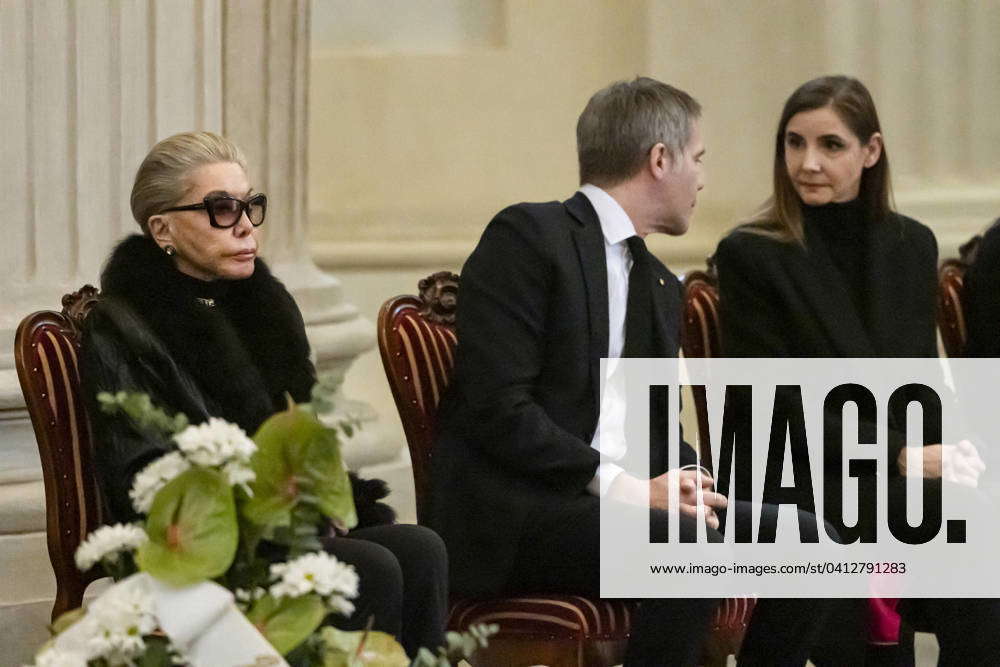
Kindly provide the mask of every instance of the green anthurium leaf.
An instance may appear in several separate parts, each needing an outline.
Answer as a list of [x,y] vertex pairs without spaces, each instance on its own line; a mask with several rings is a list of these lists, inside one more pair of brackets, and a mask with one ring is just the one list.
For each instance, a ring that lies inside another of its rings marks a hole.
[[326,607],[319,595],[311,594],[295,598],[275,598],[268,594],[257,600],[247,614],[248,618],[280,654],[286,655],[304,641],[319,627],[327,613]]
[[165,637],[154,636],[145,638],[146,649],[142,655],[137,658],[136,667],[173,667],[175,663],[171,654],[169,640]]
[[224,574],[234,560],[238,544],[238,527],[233,492],[223,475],[215,470],[193,467],[170,481],[157,493],[147,518],[146,529],[149,540],[141,546],[136,555],[136,561],[140,569],[174,586],[189,585]]
[[[408,667],[410,662],[402,646],[389,634],[377,631],[359,631],[347,632],[328,626],[322,629],[321,636],[327,647],[323,667]],[[359,652],[359,643],[364,642]]]
[[350,483],[341,458],[340,445],[336,430],[327,427],[309,412],[291,405],[288,410],[276,414],[263,423],[253,438],[259,448],[251,461],[257,478],[252,484],[253,496],[243,507],[244,516],[256,523],[266,526],[286,526],[292,524],[292,510],[299,502],[314,505],[320,512],[345,528],[354,527],[357,523]]

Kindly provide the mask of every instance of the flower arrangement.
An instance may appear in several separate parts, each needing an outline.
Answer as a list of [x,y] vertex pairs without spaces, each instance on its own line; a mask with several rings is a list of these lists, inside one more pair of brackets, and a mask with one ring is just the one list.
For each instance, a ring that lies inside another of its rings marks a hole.
[[[143,523],[104,526],[90,534],[77,550],[76,565],[84,571],[98,565],[117,582],[87,608],[70,611],[53,624],[54,637],[36,654],[35,667],[91,667],[248,664],[282,664],[348,667],[364,665],[405,666],[411,663],[392,636],[369,630],[345,632],[323,624],[329,615],[353,615],[359,582],[355,569],[321,550],[320,535],[330,525],[343,532],[357,524],[350,482],[340,455],[340,434],[351,435],[353,423],[324,424],[315,412],[331,406],[332,384],[319,382],[310,404],[294,405],[268,419],[250,439],[241,428],[217,417],[193,426],[183,414],[168,415],[143,394],[100,394],[101,409],[129,417],[138,427],[171,440],[174,448],[149,464],[135,477],[129,496],[136,511],[146,517]],[[477,626],[467,634],[448,633],[446,647],[422,650],[413,664],[425,667],[447,667],[454,660],[467,658],[497,630],[496,626]],[[274,551],[285,554],[285,560],[274,561]],[[269,542],[266,558],[259,547]]]

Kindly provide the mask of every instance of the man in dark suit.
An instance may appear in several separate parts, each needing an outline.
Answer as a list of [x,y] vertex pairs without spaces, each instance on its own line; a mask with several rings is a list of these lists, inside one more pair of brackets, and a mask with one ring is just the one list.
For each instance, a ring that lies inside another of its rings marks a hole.
[[[646,250],[643,240],[649,233],[685,234],[703,179],[699,104],[688,94],[647,77],[610,85],[593,96],[577,122],[581,190],[565,202],[514,205],[501,211],[491,222],[463,269],[457,326],[459,339],[454,379],[440,410],[440,433],[434,456],[432,523],[448,545],[453,591],[464,594],[543,591],[599,595],[599,508],[602,495],[656,515],[650,524],[665,528],[669,487],[680,487],[681,531],[693,527],[696,495],[703,495],[710,533],[719,525],[714,511],[724,509],[727,500],[711,490],[712,480],[698,471],[694,449],[682,442],[681,469],[667,470],[664,447],[653,447],[649,479],[639,479],[621,468],[622,447],[597,439],[601,357],[675,357],[678,352],[682,288],[674,275]],[[628,665],[694,664],[717,600],[644,600],[628,647]],[[787,600],[785,606],[762,604],[748,633],[743,658],[774,664],[804,664],[812,628],[809,601]],[[665,422],[655,418],[653,442],[666,444]]]

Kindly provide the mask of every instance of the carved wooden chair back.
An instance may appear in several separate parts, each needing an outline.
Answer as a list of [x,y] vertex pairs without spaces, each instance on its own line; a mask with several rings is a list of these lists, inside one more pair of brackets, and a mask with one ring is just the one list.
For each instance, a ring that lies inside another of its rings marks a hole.
[[[685,294],[681,338],[684,356],[690,358],[707,358],[722,356],[719,317],[719,304],[718,281],[714,267],[710,260],[706,271],[692,271],[685,274],[683,280]],[[707,404],[704,387],[696,387],[692,389],[694,398],[698,427],[699,443],[699,453],[703,460],[711,461]]]
[[937,322],[945,352],[948,357],[963,357],[967,334],[962,299],[965,272],[967,265],[959,259],[945,259],[938,271]]
[[947,258],[942,262],[938,272],[937,323],[944,349],[948,357],[964,357],[967,336],[967,330],[963,306],[964,279],[966,270],[975,261],[982,239],[982,235],[976,234],[959,247],[959,258]]
[[90,582],[102,576],[96,568],[83,574],[75,567],[74,556],[77,547],[87,534],[101,525],[103,502],[93,467],[90,425],[81,394],[78,361],[81,325],[98,298],[98,290],[87,284],[80,291],[64,296],[62,312],[46,311],[35,312],[23,319],[17,330],[15,340],[15,363],[21,387],[37,440],[45,489],[48,551],[56,579],[57,589],[52,618],[81,605],[84,592]]
[[937,322],[944,349],[948,357],[964,357],[967,338],[967,330],[964,312],[963,296],[965,272],[976,259],[983,237],[977,233],[959,247],[959,258],[947,258],[942,262],[938,272]]
[[402,422],[412,461],[418,522],[425,525],[430,501],[430,469],[433,445],[436,434],[436,420],[438,404],[450,381],[457,341],[455,330],[455,321],[459,276],[450,272],[438,272],[420,281],[418,285],[419,295],[401,295],[388,300],[380,310],[377,323],[379,348],[387,377]]

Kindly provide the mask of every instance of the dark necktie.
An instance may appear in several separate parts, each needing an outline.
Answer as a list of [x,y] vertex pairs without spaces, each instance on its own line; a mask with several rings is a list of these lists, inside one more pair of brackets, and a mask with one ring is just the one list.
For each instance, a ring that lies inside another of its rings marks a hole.
[[633,262],[629,275],[627,306],[625,322],[625,340],[622,357],[631,358],[646,358],[654,356],[652,343],[653,329],[653,308],[651,287],[653,278],[650,255],[643,240],[637,236],[632,236],[626,240]]

